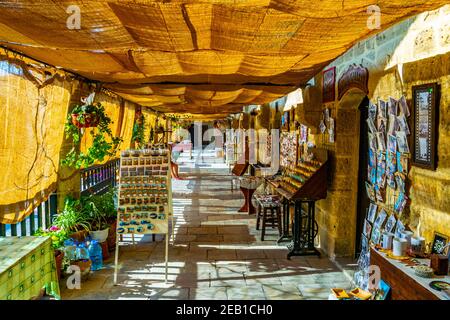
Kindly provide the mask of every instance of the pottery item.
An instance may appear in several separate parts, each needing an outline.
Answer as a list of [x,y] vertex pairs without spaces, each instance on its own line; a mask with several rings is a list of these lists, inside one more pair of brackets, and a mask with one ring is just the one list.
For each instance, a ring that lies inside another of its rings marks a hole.
[[411,249],[413,253],[418,254],[423,254],[425,250],[425,238],[415,236],[411,238]]
[[411,246],[411,239],[413,235],[413,232],[411,231],[406,231],[406,230],[401,232],[401,238],[406,240],[407,244],[407,250],[410,250]]
[[387,232],[383,232],[382,241],[382,245],[383,249],[389,250],[392,249],[393,244],[394,234],[392,233]]
[[408,243],[406,239],[400,238],[394,238],[393,243],[393,255],[396,256],[404,256],[406,255],[407,247]]

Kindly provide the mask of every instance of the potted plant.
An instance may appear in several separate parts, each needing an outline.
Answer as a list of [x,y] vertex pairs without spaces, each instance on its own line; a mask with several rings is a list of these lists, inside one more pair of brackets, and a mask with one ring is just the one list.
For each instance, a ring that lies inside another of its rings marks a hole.
[[72,124],[78,128],[82,128],[97,127],[99,123],[100,117],[98,113],[99,109],[94,105],[76,105],[72,111],[71,116],[71,120]]
[[[78,169],[89,167],[97,161],[103,161],[108,156],[114,156],[122,139],[113,135],[109,126],[112,122],[110,118],[106,115],[104,107],[99,103],[90,103],[86,105],[76,105],[71,114],[68,115],[65,126],[65,131],[67,139],[72,139],[73,143],[73,147],[60,162],[64,165]],[[80,151],[80,145],[82,138],[85,133],[85,128],[94,127],[90,132],[92,136],[92,145],[85,151]]]
[[70,237],[78,241],[83,241],[88,233],[90,226],[89,222],[86,218],[86,215],[81,201],[70,197],[66,197],[65,202],[65,206],[62,212],[54,218],[53,224],[61,229],[66,231]]
[[139,149],[143,149],[145,145],[145,133],[144,135],[145,129],[145,116],[141,113],[136,120],[136,121],[133,128],[132,139]]
[[116,217],[117,213],[113,197],[114,193],[111,189],[109,191],[101,195],[92,195],[88,197],[84,200],[85,204],[86,211],[90,222],[90,234],[92,238],[98,240],[100,243],[105,242],[108,237],[111,219],[111,218]]
[[40,228],[35,232],[34,236],[49,236],[52,241],[52,246],[54,250],[55,256],[57,275],[60,280],[64,254],[63,248],[64,246],[64,241],[69,238],[68,232],[56,226],[52,226],[47,230]]

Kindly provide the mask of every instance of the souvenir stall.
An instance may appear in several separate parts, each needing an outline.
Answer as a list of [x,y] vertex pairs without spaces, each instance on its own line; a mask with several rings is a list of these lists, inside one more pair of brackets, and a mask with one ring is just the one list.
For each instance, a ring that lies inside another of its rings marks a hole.
[[[431,248],[426,248],[425,238],[420,235],[420,227],[414,232],[408,228],[408,208],[410,203],[408,175],[414,151],[409,149],[408,138],[413,133],[408,124],[408,118],[412,115],[405,97],[401,96],[398,100],[391,97],[388,101],[380,100],[376,103],[370,102],[367,122],[369,133],[369,147],[367,151],[369,157],[368,174],[366,184],[366,191],[370,202],[364,223],[363,233],[361,237],[361,252],[358,262],[359,270],[355,274],[355,282],[361,289],[361,294],[373,299],[427,299],[432,300],[449,298],[445,290],[450,279],[448,275],[448,257],[443,254],[445,250],[444,246],[435,246]],[[427,105],[428,100],[419,102]]]
[[[257,195],[256,199],[259,207],[277,207],[279,202],[282,208],[281,234],[278,243],[288,241],[289,252],[287,257],[309,255],[321,255],[315,247],[315,239],[318,233],[318,226],[315,220],[315,202],[327,197],[327,178],[328,158],[326,150],[315,148],[307,143],[307,127],[296,123],[294,130],[290,130],[290,119],[294,119],[295,109],[284,113],[281,121],[282,131],[280,135],[279,150],[279,158],[280,170],[276,175],[264,178],[265,187],[262,195]],[[266,143],[262,145],[266,150],[265,155],[272,153],[272,137],[268,134]],[[292,234],[290,233],[292,216],[291,207],[293,211],[293,217]],[[272,199],[269,206],[268,198]],[[261,215],[258,214],[258,221]]]
[[[168,221],[171,216],[172,232],[174,228],[172,201],[171,172],[169,169],[170,163],[170,154],[167,145],[161,145],[155,145],[148,149],[138,150],[126,150],[121,153],[119,177],[119,203],[117,219],[117,234],[121,236],[127,234],[131,235],[134,244],[134,235],[157,234],[164,234],[166,243],[165,248],[165,264],[166,268],[165,277],[167,283],[167,276],[169,239],[170,235]],[[114,283],[117,284],[117,279],[119,252],[119,238],[117,236],[115,256],[115,264]]]

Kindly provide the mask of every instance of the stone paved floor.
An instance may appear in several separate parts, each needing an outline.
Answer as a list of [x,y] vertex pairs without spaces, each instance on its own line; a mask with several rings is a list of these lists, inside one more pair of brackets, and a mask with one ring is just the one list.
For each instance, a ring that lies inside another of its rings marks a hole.
[[286,259],[287,249],[276,244],[277,232],[270,230],[264,242],[260,241],[259,233],[255,228],[255,217],[236,212],[244,202],[239,190],[231,190],[231,178],[223,160],[205,156],[205,158],[191,160],[182,156],[178,161],[182,163],[179,170],[186,179],[173,182],[174,213],[176,218],[175,237],[169,248],[169,284],[164,284],[164,255],[165,243],[162,237],[157,236],[157,241],[153,242],[151,236],[135,237],[136,245],[132,245],[131,238],[125,237],[120,247],[118,286],[113,286],[113,273],[114,269],[113,256],[105,262],[105,269],[90,274],[88,279],[82,282],[80,290],[62,289],[62,299],[231,299],[327,299],[330,293],[330,288],[337,287],[350,289],[351,285],[348,279],[332,262],[325,258],[309,257],[293,257],[291,261]]

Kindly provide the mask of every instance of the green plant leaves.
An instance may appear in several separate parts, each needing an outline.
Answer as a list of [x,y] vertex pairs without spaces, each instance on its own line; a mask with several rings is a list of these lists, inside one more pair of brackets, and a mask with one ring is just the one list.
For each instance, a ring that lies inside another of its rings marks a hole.
[[[99,102],[94,105],[77,105],[67,117],[64,129],[66,134],[66,139],[72,139],[74,147],[69,151],[61,162],[64,166],[72,167],[77,169],[90,167],[97,161],[103,161],[106,157],[115,155],[122,139],[118,137],[114,137],[110,128],[111,120],[105,113],[105,109]],[[84,132],[72,123],[72,114],[77,114],[79,123],[85,123],[86,117],[95,114],[99,120],[98,126],[89,131],[93,137],[92,140],[93,142],[91,147],[89,147],[84,153],[80,149],[80,145]]]

